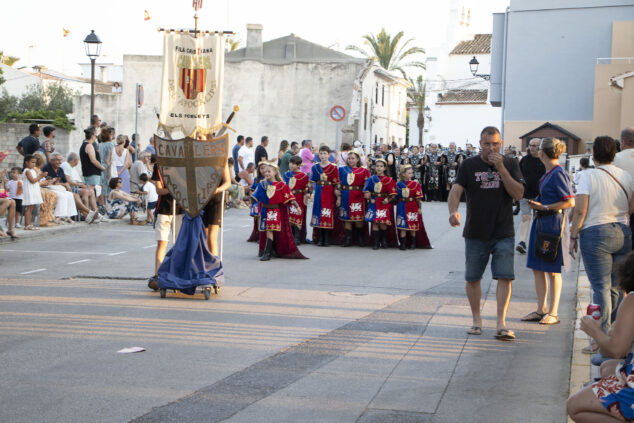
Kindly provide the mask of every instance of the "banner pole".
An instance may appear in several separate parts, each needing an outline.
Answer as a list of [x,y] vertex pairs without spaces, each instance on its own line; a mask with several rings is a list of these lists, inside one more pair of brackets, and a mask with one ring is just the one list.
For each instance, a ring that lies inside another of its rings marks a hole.
[[224,224],[225,202],[225,195],[226,191],[222,190],[222,203],[221,201],[222,208],[221,218],[220,239],[220,249],[219,254],[220,262],[222,262],[223,253],[224,247]]

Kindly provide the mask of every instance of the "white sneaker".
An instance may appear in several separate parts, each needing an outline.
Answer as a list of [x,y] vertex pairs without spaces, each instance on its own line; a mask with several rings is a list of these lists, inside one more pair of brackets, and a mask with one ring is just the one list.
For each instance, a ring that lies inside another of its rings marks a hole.
[[90,210],[85,219],[85,222],[88,224],[93,223],[95,219],[97,212]]
[[23,226],[21,224],[17,223],[15,223],[14,227],[17,228],[22,228]]
[[99,216],[99,221],[102,222],[108,222],[109,220],[106,216],[100,215]]

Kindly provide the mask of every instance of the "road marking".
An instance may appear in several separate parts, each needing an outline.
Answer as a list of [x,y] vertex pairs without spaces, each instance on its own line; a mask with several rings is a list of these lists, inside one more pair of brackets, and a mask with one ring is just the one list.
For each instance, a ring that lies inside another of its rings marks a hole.
[[225,228],[224,231],[227,232],[233,230],[230,228]]
[[85,262],[91,261],[91,259],[82,259],[84,260],[80,260],[67,263],[68,264],[70,265],[77,264]]
[[107,255],[109,256],[113,256],[120,255],[128,252],[126,251],[120,251],[122,252],[111,253]]
[[152,230],[125,230],[107,229],[103,229],[105,230],[100,230],[100,232],[117,232],[136,233],[140,233],[138,232],[145,233],[154,233],[154,231]]
[[40,268],[42,269],[38,269],[30,271],[19,273],[22,275],[30,274],[39,272],[47,270],[44,268]]
[[241,229],[242,228],[250,227],[252,225],[240,225]]
[[48,251],[38,250],[25,250],[5,249],[1,249],[0,247],[0,251],[7,252],[33,253],[59,254],[78,254],[101,255],[110,255],[110,253],[100,252],[90,252],[84,251],[80,252],[70,251],[60,251],[52,250]]
[[155,247],[155,244],[153,244],[149,245],[141,248],[146,249]]

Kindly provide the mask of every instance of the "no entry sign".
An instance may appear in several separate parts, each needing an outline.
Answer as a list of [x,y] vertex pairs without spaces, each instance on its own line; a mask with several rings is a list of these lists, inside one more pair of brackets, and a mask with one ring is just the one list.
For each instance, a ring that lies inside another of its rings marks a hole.
[[330,110],[330,117],[335,121],[340,121],[344,119],[346,115],[345,109],[341,106],[337,105]]

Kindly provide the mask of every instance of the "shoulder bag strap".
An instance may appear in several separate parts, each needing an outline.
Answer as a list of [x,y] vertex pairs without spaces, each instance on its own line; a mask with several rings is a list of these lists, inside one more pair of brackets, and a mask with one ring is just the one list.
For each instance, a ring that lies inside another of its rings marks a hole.
[[597,169],[601,170],[610,176],[620,187],[623,191],[625,195],[628,202],[629,204],[630,199],[628,194],[627,193],[627,192],[621,183],[609,172],[605,169],[598,167]]

